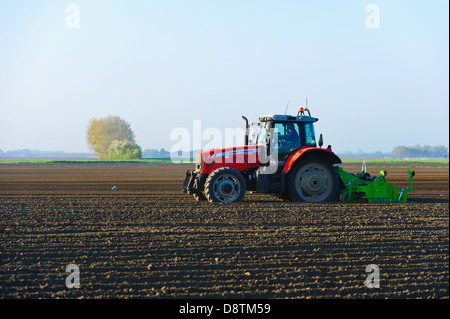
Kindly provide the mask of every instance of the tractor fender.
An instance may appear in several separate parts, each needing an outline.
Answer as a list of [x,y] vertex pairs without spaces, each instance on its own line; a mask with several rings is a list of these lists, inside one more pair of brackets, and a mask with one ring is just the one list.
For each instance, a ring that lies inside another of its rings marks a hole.
[[306,157],[312,156],[316,156],[322,158],[330,163],[331,165],[336,164],[341,164],[342,162],[338,156],[332,152],[331,147],[326,148],[326,149],[314,147],[302,147],[290,155],[287,159],[282,172],[284,173],[288,173],[297,161]]

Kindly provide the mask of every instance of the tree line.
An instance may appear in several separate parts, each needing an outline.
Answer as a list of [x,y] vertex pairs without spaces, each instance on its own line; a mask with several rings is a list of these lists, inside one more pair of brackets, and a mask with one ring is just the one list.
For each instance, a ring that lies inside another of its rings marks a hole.
[[145,158],[167,158],[171,156],[170,152],[165,150],[163,147],[161,150],[153,149],[145,149],[143,152],[142,156]]
[[423,146],[417,145],[412,146],[397,146],[393,148],[393,156],[397,158],[427,158],[431,157],[436,158],[449,158],[449,152],[448,148],[443,145],[434,146],[424,145]]

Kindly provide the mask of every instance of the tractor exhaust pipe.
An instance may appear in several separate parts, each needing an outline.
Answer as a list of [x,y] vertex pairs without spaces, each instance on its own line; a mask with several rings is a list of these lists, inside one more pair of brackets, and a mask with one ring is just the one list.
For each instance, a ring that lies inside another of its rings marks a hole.
[[244,140],[244,145],[247,146],[249,141],[249,128],[248,119],[244,116],[242,116],[242,117],[245,122]]

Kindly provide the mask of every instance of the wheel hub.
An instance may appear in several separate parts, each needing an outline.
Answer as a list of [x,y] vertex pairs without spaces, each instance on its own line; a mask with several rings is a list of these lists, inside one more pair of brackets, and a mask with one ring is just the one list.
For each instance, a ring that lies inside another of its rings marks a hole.
[[228,181],[225,181],[220,184],[220,193],[224,195],[227,195],[231,193],[233,189],[233,188],[232,184]]
[[319,177],[321,176],[311,174],[307,174],[309,175],[301,181],[303,181],[302,186],[302,188],[309,190],[311,192],[317,192],[322,188],[323,182],[323,178]]
[[232,201],[239,195],[240,191],[240,185],[238,180],[234,176],[230,175],[224,175],[219,178],[214,182],[213,189],[215,195],[220,201],[224,202],[228,202]]
[[298,171],[296,178],[296,187],[297,191],[302,197],[305,201],[316,202],[321,201],[326,198],[331,190],[328,186],[328,181],[332,178],[327,169],[318,163],[312,163],[304,166],[302,169]]

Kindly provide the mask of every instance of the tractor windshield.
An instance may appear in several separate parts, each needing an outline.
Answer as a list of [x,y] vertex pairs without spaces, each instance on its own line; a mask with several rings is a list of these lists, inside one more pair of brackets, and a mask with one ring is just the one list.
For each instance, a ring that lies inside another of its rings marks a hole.
[[[316,147],[316,143],[314,125],[312,122],[281,122],[275,122],[273,135],[271,138],[271,143],[274,143],[274,147],[284,147],[286,152],[291,151],[301,146],[311,146]],[[267,145],[268,133],[263,121],[259,127],[259,131],[257,139],[257,145]]]
[[273,142],[275,143],[274,147],[277,147],[280,154],[289,153],[296,149],[300,147],[301,143],[299,131],[299,124],[296,122],[279,122],[275,123],[274,130],[274,138],[277,138]]

